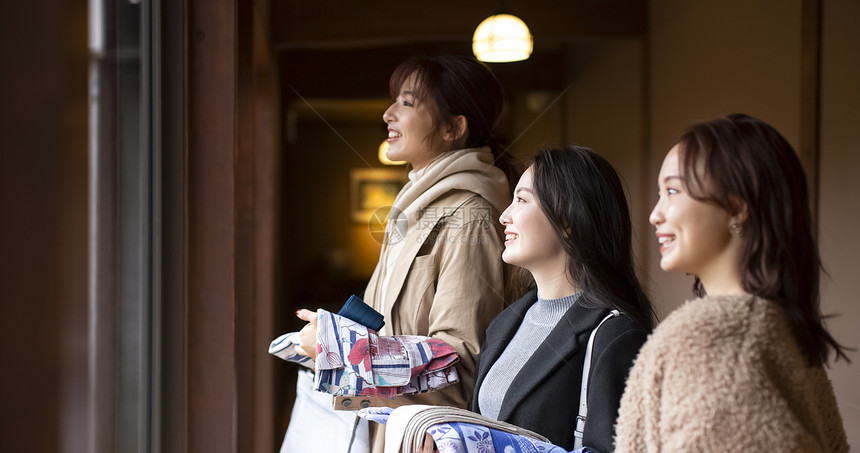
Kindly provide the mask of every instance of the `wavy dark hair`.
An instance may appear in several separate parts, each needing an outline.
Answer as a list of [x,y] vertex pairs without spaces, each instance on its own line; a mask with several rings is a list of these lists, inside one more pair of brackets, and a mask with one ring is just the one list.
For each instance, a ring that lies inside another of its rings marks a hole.
[[[809,366],[826,364],[832,349],[838,358],[848,359],[842,347],[825,328],[820,310],[819,286],[821,263],[813,234],[806,177],[797,154],[785,138],[771,126],[760,120],[744,114],[734,114],[693,125],[677,140],[681,175],[692,198],[717,205],[733,215],[738,214],[746,205],[747,217],[742,226],[743,249],[740,267],[741,285],[746,292],[778,303],[785,311],[793,334]],[[705,289],[697,276],[694,282],[694,293],[698,296],[705,296]]]
[[470,148],[489,146],[493,154],[496,166],[505,172],[512,190],[521,174],[521,168],[516,161],[501,145],[493,134],[504,109],[504,91],[495,76],[487,66],[471,57],[451,55],[441,55],[430,57],[416,57],[405,60],[395,69],[390,78],[389,88],[392,99],[399,95],[402,86],[411,76],[415,76],[414,98],[419,102],[430,100],[430,110],[435,113],[433,134],[460,114],[467,119],[467,131],[463,147]]
[[587,306],[617,309],[634,319],[646,329],[652,330],[656,318],[651,302],[636,277],[632,245],[632,225],[622,183],[616,171],[606,159],[589,149],[581,146],[572,146],[565,148],[541,149],[533,160],[533,187],[542,211],[553,227],[568,257],[568,273],[582,293],[579,300]]

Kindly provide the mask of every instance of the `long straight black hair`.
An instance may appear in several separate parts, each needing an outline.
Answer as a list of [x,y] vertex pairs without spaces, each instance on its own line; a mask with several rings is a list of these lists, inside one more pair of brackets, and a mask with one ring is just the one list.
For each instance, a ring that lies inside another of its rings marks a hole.
[[553,227],[568,257],[568,274],[583,293],[579,300],[587,306],[616,309],[631,317],[649,331],[653,328],[655,316],[651,303],[636,277],[632,247],[632,228],[628,206],[620,178],[611,164],[598,154],[585,147],[573,146],[562,149],[540,149],[533,162],[533,186],[542,211]]
[[[821,262],[813,234],[806,178],[799,158],[787,140],[771,126],[748,115],[734,114],[692,125],[678,141],[681,175],[686,182],[688,193],[692,198],[717,205],[735,215],[746,205],[747,219],[742,225],[743,251],[740,266],[741,285],[745,291],[777,303],[784,309],[794,336],[809,365],[815,366],[827,363],[831,348],[838,357],[848,359],[842,347],[828,332],[822,322],[819,288]],[[697,277],[694,283],[694,293],[699,296],[706,294],[701,282]]]

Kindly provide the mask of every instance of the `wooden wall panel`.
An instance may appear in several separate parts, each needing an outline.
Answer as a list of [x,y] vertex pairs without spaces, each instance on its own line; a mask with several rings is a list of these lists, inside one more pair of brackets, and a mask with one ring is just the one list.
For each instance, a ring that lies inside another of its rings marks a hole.
[[2,139],[0,168],[0,346],[0,452],[32,451],[51,452],[66,448],[85,452],[87,437],[87,340],[86,281],[87,257],[87,134],[86,125],[87,91],[86,21],[86,0],[72,0],[59,3],[49,0],[37,0],[26,2],[0,2],[0,54],[4,68],[0,73],[0,135]]
[[186,116],[185,209],[187,220],[184,240],[186,249],[185,341],[187,420],[187,452],[237,452],[235,425],[237,400],[236,387],[236,299],[235,274],[236,234],[235,201],[236,97],[235,46],[237,34],[235,0],[192,0],[187,3]]
[[255,14],[265,14],[264,4],[231,0],[188,2],[186,76],[185,214],[187,218],[184,237],[187,256],[185,266],[185,346],[186,452],[274,452],[271,358],[266,351],[272,336],[274,241],[276,159],[277,111],[271,52],[260,27],[266,23]]

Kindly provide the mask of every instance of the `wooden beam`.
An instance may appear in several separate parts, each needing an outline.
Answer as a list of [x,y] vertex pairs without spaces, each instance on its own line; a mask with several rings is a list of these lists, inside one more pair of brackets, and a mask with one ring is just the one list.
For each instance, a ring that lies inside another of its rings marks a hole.
[[[271,40],[275,49],[371,48],[401,43],[470,41],[474,30],[481,21],[493,13],[492,2],[484,1],[441,0],[432,2],[401,2],[393,6],[391,2],[383,0],[367,0],[360,2],[340,2],[335,9],[329,2],[278,0],[271,3]],[[510,2],[510,12],[518,16],[529,26],[536,43],[609,36],[643,36],[647,29],[647,0],[561,1],[543,0],[530,2]]]
[[[444,53],[468,55],[472,52],[469,46],[427,45],[423,46],[396,46],[379,49],[339,50],[306,50],[284,51],[278,53],[282,100],[285,107],[297,98],[366,98],[389,99],[388,80],[392,72],[403,60],[416,55],[432,55]],[[523,87],[535,90],[561,90],[565,86],[559,62],[563,59],[561,52],[544,49],[534,52],[527,61],[489,65],[506,90],[513,92]]]

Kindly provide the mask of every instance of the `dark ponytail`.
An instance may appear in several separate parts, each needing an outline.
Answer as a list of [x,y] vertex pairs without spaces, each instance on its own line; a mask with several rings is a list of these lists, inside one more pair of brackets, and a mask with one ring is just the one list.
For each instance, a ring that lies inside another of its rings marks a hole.
[[494,135],[489,144],[492,153],[494,158],[494,164],[505,173],[508,179],[511,192],[513,192],[524,170],[524,166],[523,162],[512,155],[509,150],[501,144]]

